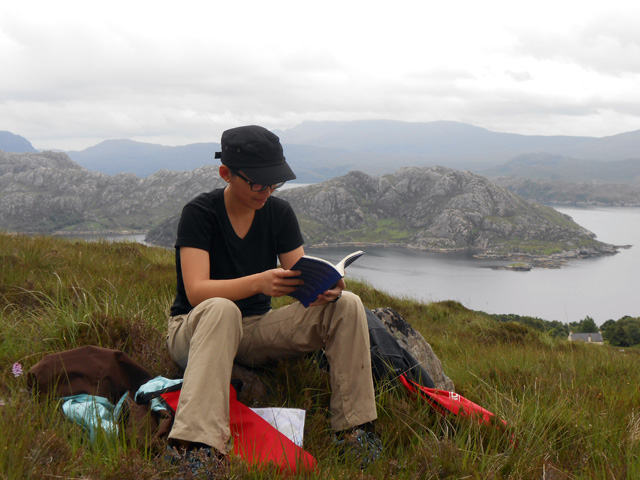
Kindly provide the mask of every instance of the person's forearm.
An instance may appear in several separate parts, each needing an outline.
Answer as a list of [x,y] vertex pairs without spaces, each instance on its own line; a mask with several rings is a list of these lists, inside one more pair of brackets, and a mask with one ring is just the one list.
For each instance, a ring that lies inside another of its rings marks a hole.
[[187,296],[190,304],[194,307],[203,301],[210,298],[219,297],[226,298],[233,301],[243,299],[262,292],[261,283],[261,274],[254,274],[248,276],[226,280],[203,280],[195,282],[186,289]]

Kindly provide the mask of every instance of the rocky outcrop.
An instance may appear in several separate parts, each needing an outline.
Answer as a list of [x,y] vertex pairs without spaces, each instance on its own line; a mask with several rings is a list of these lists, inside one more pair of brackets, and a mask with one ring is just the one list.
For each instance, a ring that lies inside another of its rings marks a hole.
[[[479,175],[440,167],[405,167],[390,175],[375,177],[356,171],[322,183],[276,192],[280,196],[289,201],[298,214],[307,246],[352,244],[397,245],[410,248],[443,252],[465,251],[478,255],[534,263],[554,256],[556,264],[571,258],[615,253],[616,247],[596,241],[593,234],[552,208],[528,201]],[[185,203],[198,194],[224,185],[215,166],[204,166],[192,171],[180,172],[163,170],[145,178],[123,173],[114,176],[88,171],[69,159],[66,154],[53,152],[16,154],[0,152],[0,229],[28,232],[81,231],[150,231],[147,237],[149,243],[171,247],[174,242],[179,212]]]
[[[440,252],[466,251],[476,256],[525,262],[533,266],[558,267],[570,259],[612,254],[619,248],[597,241],[592,233],[577,224],[569,217],[547,206],[528,201],[476,174],[439,167],[425,168],[402,168],[392,175],[373,177],[361,172],[352,172],[347,175],[314,185],[276,192],[279,196],[289,201],[298,215],[307,246],[362,245],[391,245]],[[172,246],[179,216],[173,216],[148,234],[147,241],[161,245]]]
[[548,204],[574,206],[599,206],[636,207],[640,206],[640,185],[636,184],[591,183],[582,183],[543,179],[520,178],[514,177],[499,177],[492,180],[497,184],[503,186],[518,195],[529,200]]
[[59,230],[87,231],[124,230],[147,231],[172,214],[178,212],[185,203],[197,194],[220,186],[222,182],[215,166],[205,166],[189,172],[160,171],[146,178],[139,178],[132,174],[121,173],[114,176],[89,171],[70,160],[66,154],[57,152],[29,153],[14,153],[0,152],[0,228],[13,231],[50,233]]
[[435,384],[436,388],[450,391],[454,391],[454,383],[444,372],[441,361],[436,355],[431,346],[424,338],[422,334],[414,329],[398,312],[390,308],[386,307],[384,308],[377,308],[372,310],[382,321],[389,332],[395,337],[399,344],[413,356],[427,372]]
[[594,234],[579,226],[568,217],[547,206],[528,201],[476,174],[439,167],[424,168],[408,167],[399,169],[395,174],[381,177],[371,177],[361,172],[356,172],[312,186],[284,191],[278,194],[290,202],[299,216],[307,242],[312,245],[334,245],[354,243],[377,244],[397,244],[416,249],[445,252],[466,251],[482,255],[503,258],[524,255],[532,261],[555,254],[572,257],[615,253],[616,247],[596,241]]
[[179,213],[163,220],[146,234],[144,241],[148,244],[162,246],[169,248],[173,247],[174,243],[176,239],[178,223],[179,223],[180,215]]

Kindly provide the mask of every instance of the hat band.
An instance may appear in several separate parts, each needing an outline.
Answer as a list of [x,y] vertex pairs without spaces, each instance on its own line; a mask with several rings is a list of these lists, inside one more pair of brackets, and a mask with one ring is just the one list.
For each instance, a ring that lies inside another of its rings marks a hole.
[[229,166],[239,168],[267,168],[281,165],[286,163],[285,157],[281,154],[277,156],[270,155],[268,160],[263,156],[249,153],[245,151],[236,151],[232,149],[225,148],[222,152],[215,152],[215,158],[221,159],[222,163]]

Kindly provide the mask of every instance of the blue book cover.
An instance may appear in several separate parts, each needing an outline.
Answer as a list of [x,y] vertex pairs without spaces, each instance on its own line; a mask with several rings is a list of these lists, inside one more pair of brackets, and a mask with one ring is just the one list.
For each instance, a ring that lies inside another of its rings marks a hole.
[[298,260],[291,270],[298,270],[302,272],[299,278],[303,280],[304,284],[297,287],[297,289],[289,295],[299,300],[306,307],[317,299],[318,295],[332,288],[339,280],[345,276],[345,268],[365,253],[362,251],[357,251],[348,255],[335,265],[321,258],[305,255]]

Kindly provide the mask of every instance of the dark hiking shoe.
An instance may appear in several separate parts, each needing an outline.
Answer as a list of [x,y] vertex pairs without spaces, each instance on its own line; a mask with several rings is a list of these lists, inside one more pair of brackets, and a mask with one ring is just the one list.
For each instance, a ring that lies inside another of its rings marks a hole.
[[205,478],[208,479],[228,479],[230,471],[230,462],[227,456],[214,449],[207,447],[199,447],[186,449],[167,446],[167,452],[163,458],[171,464],[178,467],[177,476],[174,480],[180,479],[189,480]]
[[382,442],[374,432],[366,431],[362,428],[356,428],[354,429],[337,433],[334,438],[334,444],[341,450],[341,456],[355,459],[360,462],[360,468],[363,470],[376,461],[381,454],[383,449]]

